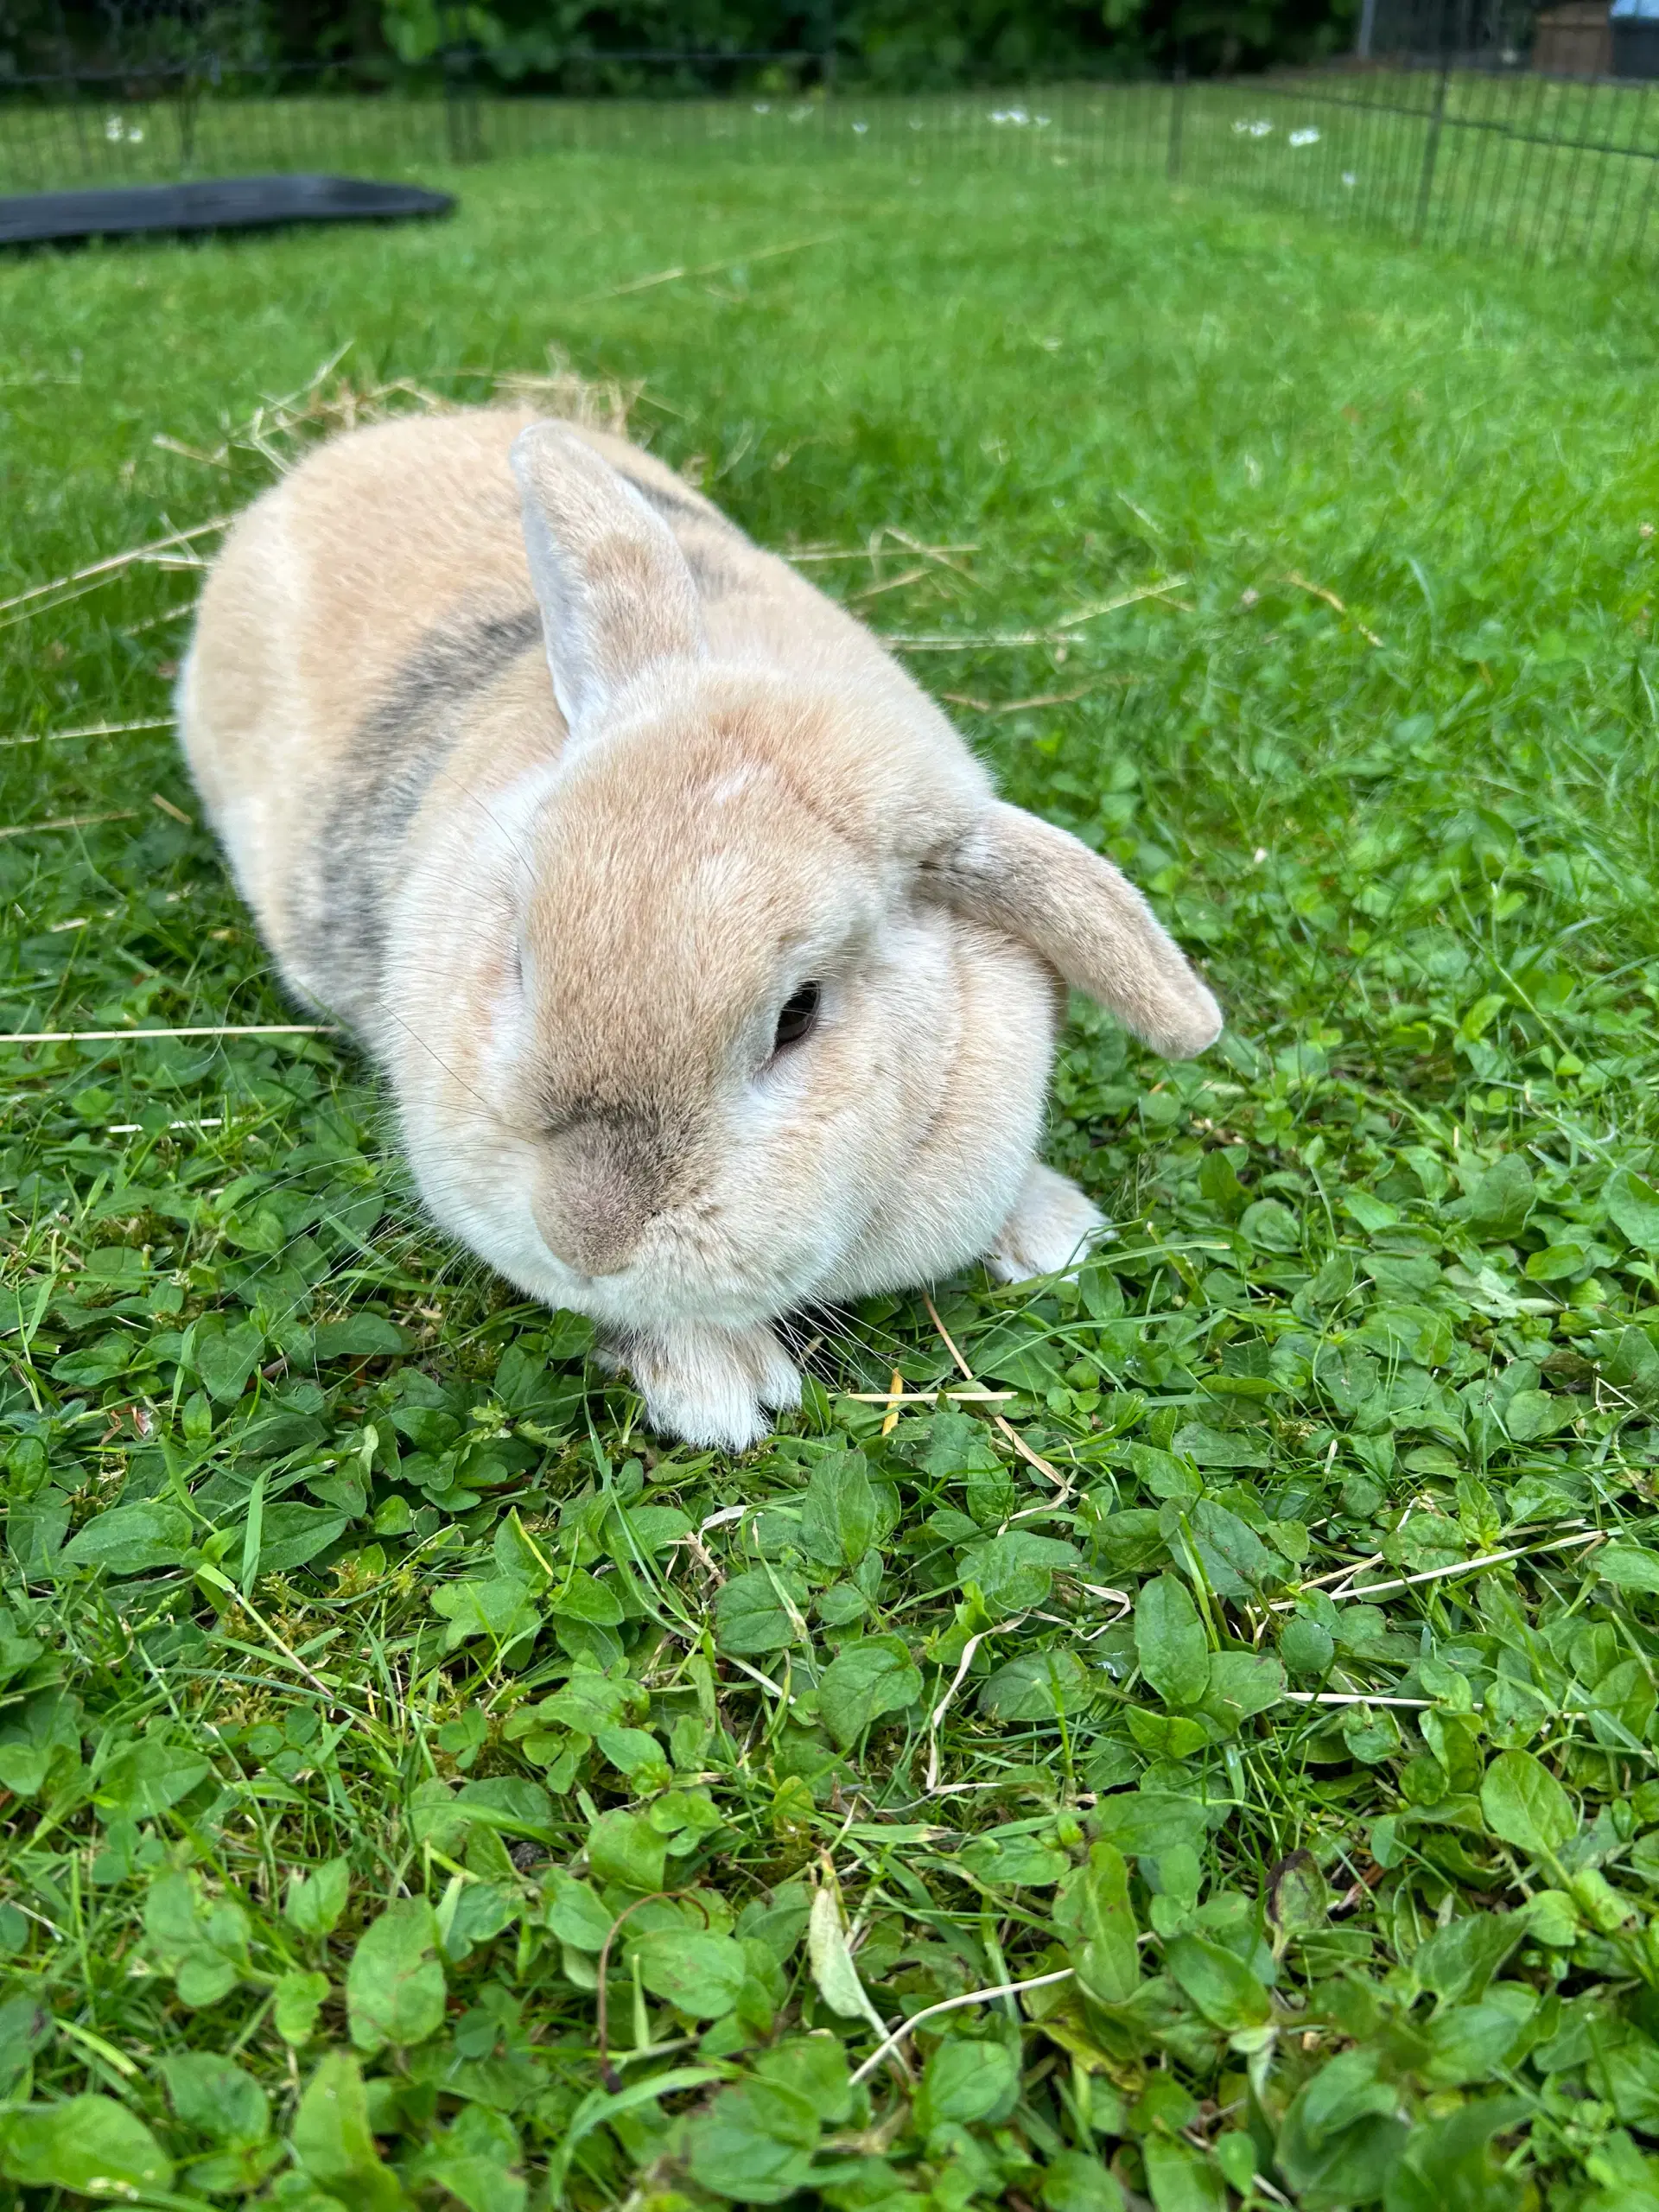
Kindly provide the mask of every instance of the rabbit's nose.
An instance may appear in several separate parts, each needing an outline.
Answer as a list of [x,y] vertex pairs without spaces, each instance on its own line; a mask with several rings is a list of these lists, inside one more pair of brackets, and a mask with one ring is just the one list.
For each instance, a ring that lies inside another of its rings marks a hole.
[[620,1274],[626,1267],[658,1206],[657,1178],[627,1158],[612,1132],[580,1127],[547,1141],[542,1170],[531,1203],[541,1237],[556,1257],[580,1274],[591,1278]]

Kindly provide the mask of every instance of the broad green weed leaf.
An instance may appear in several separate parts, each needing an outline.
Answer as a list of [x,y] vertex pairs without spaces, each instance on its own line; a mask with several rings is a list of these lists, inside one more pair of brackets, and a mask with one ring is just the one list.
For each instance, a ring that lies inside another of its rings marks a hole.
[[1374,2202],[1407,2138],[1407,2123],[1396,2117],[1400,2099],[1398,2085],[1380,2078],[1381,2053],[1375,2049],[1356,2048],[1327,2061],[1294,2095],[1281,2125],[1274,2152],[1278,2165],[1293,2190],[1326,2202]]
[[502,1649],[537,1632],[542,1618],[524,1585],[513,1579],[496,1577],[453,1582],[435,1592],[431,1600],[433,1610],[448,1621],[442,1644],[448,1652],[470,1639],[482,1637]]
[[1650,1253],[1659,1252],[1659,1191],[1628,1168],[1619,1168],[1609,1178],[1602,1193],[1609,1217],[1629,1242],[1639,1250]]
[[594,1881],[646,1893],[662,1889],[667,1840],[642,1816],[614,1809],[602,1815],[589,1831],[587,1848]]
[[1013,2107],[1018,2092],[1019,2069],[1014,2054],[1003,2043],[947,2036],[927,2060],[918,2109],[918,2124],[927,2130],[944,2125],[966,2125],[1003,2118]]
[[613,1928],[614,1917],[587,1883],[557,1872],[550,1879],[550,1899],[546,1914],[547,1924],[563,1942],[580,1950],[596,1955],[601,1950]]
[[1659,1552],[1633,1542],[1616,1541],[1598,1550],[1592,1556],[1592,1566],[1599,1577],[1620,1588],[1651,1594],[1659,1592]]
[[1167,1572],[1143,1584],[1136,1603],[1135,1623],[1135,1646],[1141,1672],[1149,1685],[1167,1706],[1187,1708],[1200,1702],[1210,1679],[1210,1655],[1205,1633],[1185,1583]]
[[112,2099],[100,2094],[86,2094],[57,2102],[28,2106],[0,2114],[0,2174],[25,2187],[62,2190],[96,2198],[129,2199],[171,2189],[173,2164],[145,2123]]
[[270,2131],[269,2100],[264,2088],[246,2071],[228,2058],[205,2053],[187,2053],[166,2057],[159,2064],[174,2111],[180,2120],[219,2143],[236,2148],[262,2142]]
[[996,1327],[975,1347],[975,1369],[982,1377],[1010,1385],[1039,1398],[1062,1382],[1061,1363],[1046,1332],[1025,1320],[1012,1320]]
[[1327,1923],[1332,1903],[1329,1889],[1316,1860],[1308,1851],[1300,1848],[1287,1855],[1273,1869],[1268,1879],[1268,1909],[1270,1919],[1287,1936],[1299,1936],[1319,1930]]
[[544,1599],[550,1611],[558,1617],[608,1626],[618,1625],[625,1616],[613,1580],[604,1580],[578,1567],[562,1576]]
[[1028,1834],[1010,1833],[1003,1835],[993,1831],[976,1835],[957,1853],[957,1864],[991,1886],[1048,1886],[1061,1879],[1071,1868],[1066,1854]]
[[837,2037],[822,2027],[808,2035],[793,2037],[759,2054],[754,2062],[756,2072],[766,2079],[781,2082],[806,2100],[822,2124],[842,2125],[851,2114],[852,2101],[847,2052]]
[[1237,1730],[1246,1719],[1274,1707],[1282,1699],[1285,1675],[1281,1662],[1271,1654],[1229,1649],[1211,1656],[1208,1679],[1201,1701],[1201,1710],[1230,1733]]
[[292,1871],[283,1910],[288,1922],[302,1935],[320,1938],[334,1932],[344,1912],[350,1891],[349,1862],[343,1858],[326,1861],[307,1873],[297,1869]]
[[1047,1721],[1080,1713],[1090,1704],[1096,1691],[1086,1668],[1076,1654],[1061,1647],[1020,1654],[994,1671],[980,1690],[979,1708],[987,1717],[1007,1724],[1031,1721]]
[[264,1509],[257,1554],[257,1572],[262,1574],[286,1573],[306,1565],[336,1541],[349,1525],[348,1516],[337,1510],[287,1501]]
[[[692,2120],[686,2138],[688,2167],[694,2182],[715,2196],[748,2204],[781,2203],[805,2183],[811,2164],[811,2147],[780,2128],[779,2099],[759,2094],[752,2085],[724,2088],[707,2111]],[[808,2119],[813,2117],[801,2101]]]
[[1333,1660],[1336,1647],[1330,1633],[1319,1622],[1295,1616],[1287,1621],[1280,1637],[1280,1652],[1287,1670],[1301,1680],[1323,1677]]
[[1076,1548],[1068,1543],[1022,1530],[1009,1530],[963,1553],[957,1566],[963,1583],[974,1582],[981,1589],[986,1606],[997,1617],[1023,1612],[1046,1601],[1052,1591],[1053,1573],[1077,1567],[1081,1562]]
[[1560,1782],[1535,1755],[1521,1749],[1502,1751],[1488,1767],[1481,1784],[1480,1802],[1488,1825],[1502,1840],[1536,1856],[1555,1852],[1577,1832],[1578,1821],[1570,1798]]
[[1164,1945],[1165,1963],[1171,1975],[1202,2015],[1214,2025],[1230,2034],[1261,2026],[1273,2017],[1268,1992],[1250,1968],[1231,1951],[1204,1937],[1188,1933],[1168,1937]]
[[1262,1249],[1276,1254],[1287,1254],[1300,1250],[1302,1239],[1301,1227],[1295,1215],[1281,1202],[1270,1198],[1256,1201],[1245,1208],[1239,1220],[1239,1228],[1243,1236]]
[[65,1565],[81,1567],[100,1567],[114,1576],[128,1576],[180,1565],[190,1543],[193,1523],[182,1508],[161,1501],[114,1507],[87,1522],[64,1548],[61,1556]]
[[400,2050],[422,2043],[442,2024],[447,1984],[438,1956],[439,1932],[433,1907],[423,1897],[397,1899],[365,1931],[358,1942],[346,1976],[346,1993],[352,2040],[358,2049],[372,2056],[390,2044]]
[[873,1721],[886,1714],[907,1709],[919,1699],[923,1681],[903,1641],[893,1635],[862,1638],[843,1646],[825,1672],[819,1684],[819,1709],[832,1738],[842,1750],[850,1749]]
[[1384,2212],[1447,2212],[1447,2207],[1470,2208],[1470,2212],[1520,2212],[1528,2197],[1522,2177],[1507,2170],[1491,2153],[1491,2138],[1513,2127],[1527,2111],[1525,2101],[1514,2095],[1474,2100],[1448,2117],[1430,2120],[1412,2128],[1389,2177],[1383,2201]]
[[1203,1806],[1190,1796],[1172,1791],[1140,1789],[1116,1792],[1101,1799],[1096,1809],[1096,1824],[1102,1836],[1128,1856],[1158,1855],[1178,1845],[1198,1846],[1203,1840],[1206,1827]]
[[337,1321],[320,1324],[315,1331],[315,1352],[319,1361],[385,1357],[410,1350],[415,1340],[409,1332],[385,1316],[370,1311],[359,1311]]
[[1113,1844],[1099,1841],[1091,1847],[1087,1864],[1072,1871],[1065,1878],[1055,1902],[1054,1923],[1071,1954],[1081,1983],[1090,1995],[1103,2004],[1122,2004],[1133,1995],[1141,1978],[1136,1924],[1123,1856]]
[[629,1946],[630,1955],[638,1961],[640,1975],[646,1989],[693,2018],[711,2019],[734,2009],[741,1993],[748,1969],[741,1945],[728,1936],[668,1929],[648,1933]]
[[1482,1175],[1467,1201],[1467,1218],[1471,1228],[1483,1243],[1507,1242],[1520,1234],[1532,1210],[1535,1198],[1535,1179],[1524,1159],[1515,1153],[1505,1154]]
[[275,1986],[274,2021],[278,2035],[291,2047],[298,2049],[315,2037],[320,2012],[330,1992],[327,1976],[319,1972],[296,1971],[283,1975]]
[[1121,2185],[1102,2160],[1078,2151],[1062,2150],[1052,2158],[1045,2168],[1039,2189],[1039,2199],[1045,2212],[1125,2212],[1125,2201]]
[[928,1427],[928,1441],[919,1462],[925,1471],[935,1477],[1001,1471],[1002,1466],[983,1422],[954,1408],[945,1407],[931,1417]]
[[537,1708],[538,1718],[548,1726],[559,1726],[595,1738],[605,1728],[645,1714],[648,1702],[646,1694],[638,1682],[587,1669],[577,1669],[563,1686]]
[[159,1964],[174,1974],[180,2002],[193,2009],[216,2004],[236,1986],[248,1963],[249,1923],[245,1912],[236,1903],[208,1901],[188,1874],[168,1871],[151,1883],[144,1909],[144,1926],[149,1949]]
[[716,1638],[721,1649],[742,1656],[783,1650],[804,1637],[803,1610],[807,1602],[807,1591],[800,1579],[780,1570],[760,1568],[744,1572],[729,1578],[721,1588],[715,1605]]
[[365,2202],[372,2212],[394,2212],[404,2196],[392,2173],[382,2163],[370,2126],[367,2098],[358,2063],[350,2052],[338,2050],[325,2055],[301,2097],[291,2127],[290,2140],[298,2164],[312,2179],[353,2206]]
[[1211,1588],[1221,1597],[1247,1597],[1257,1594],[1264,1583],[1281,1581],[1284,1570],[1279,1554],[1270,1550],[1240,1516],[1210,1498],[1203,1498],[1194,1506],[1190,1522],[1192,1540]]
[[1494,1974],[1526,1935],[1525,1923],[1516,1916],[1476,1913],[1454,1920],[1429,1936],[1418,1949],[1411,1968],[1420,1985],[1451,2005],[1465,1999],[1478,1999]]
[[1163,2136],[1151,2136],[1143,2149],[1148,2184],[1155,2212],[1226,2212],[1230,2196],[1224,2173],[1215,2162],[1185,2143]]
[[232,1403],[241,1397],[264,1352],[264,1336],[258,1326],[245,1322],[226,1329],[222,1323],[210,1329],[211,1316],[197,1325],[194,1354],[195,1370],[210,1397],[219,1403]]
[[464,1824],[511,1835],[524,1836],[547,1845],[553,1840],[551,1799],[543,1785],[519,1774],[468,1780],[462,1784],[454,1801],[455,1815]]
[[187,1797],[213,1772],[210,1761],[200,1753],[159,1728],[114,1752],[99,1777],[97,1802],[107,1813],[123,1813],[132,1819],[155,1819]]
[[846,1452],[821,1459],[813,1469],[802,1508],[799,1526],[802,1548],[820,1565],[837,1569],[855,1567],[870,1548],[877,1526],[876,1498],[862,1453]]

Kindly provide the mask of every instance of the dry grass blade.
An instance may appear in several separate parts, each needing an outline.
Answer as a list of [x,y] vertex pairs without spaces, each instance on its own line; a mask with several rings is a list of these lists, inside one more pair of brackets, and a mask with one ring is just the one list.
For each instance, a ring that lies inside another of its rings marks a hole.
[[1382,647],[1383,640],[1347,607],[1346,604],[1332,591],[1306,578],[1296,571],[1287,573],[1286,582],[1325,603],[1346,619],[1351,620],[1368,642],[1375,647]]
[[644,393],[645,379],[590,378],[575,371],[558,353],[550,353],[548,371],[539,373],[511,373],[493,378],[494,396],[507,401],[532,406],[547,416],[623,437],[630,434],[630,418]]
[[177,1039],[240,1036],[328,1035],[340,1033],[334,1026],[300,1024],[257,1025],[191,1026],[166,1028],[92,1029],[29,1033],[0,1033],[0,1045],[52,1044],[67,1042]]
[[62,729],[33,733],[16,733],[0,739],[0,747],[10,748],[160,730],[174,727],[175,718],[171,715],[126,721],[103,721]]
[[923,2009],[901,2024],[851,2075],[851,2085],[856,2087],[867,2079],[925,2023],[941,2015],[972,2005],[991,2002],[1039,1987],[1052,1986],[1073,1979],[1074,1969],[1068,1967],[1016,1981],[1007,1981],[969,1992]]
[[[1064,1497],[1070,1497],[1073,1486],[1071,1481],[1032,1449],[1002,1414],[995,1413],[991,1417],[994,1425],[1007,1439],[1018,1455],[1056,1485]],[[940,1318],[930,1294],[923,1292],[922,1299],[934,1327],[964,1379],[973,1385],[979,1382]]]
[[135,818],[135,810],[125,810],[99,814],[56,817],[33,823],[26,823],[0,826],[0,839],[77,830]]
[[798,253],[832,241],[839,232],[828,232],[695,266],[677,264],[576,298],[567,303],[573,308],[592,305],[611,299],[629,296],[672,282],[722,274],[731,270]]
[[1071,703],[1087,696],[1097,687],[1092,683],[1065,692],[1049,692],[1002,702],[986,702],[970,695],[944,693],[938,696],[945,701],[981,713],[999,715]]
[[1172,592],[1187,583],[1191,580],[1183,575],[1164,578],[1078,610],[1059,620],[1055,626],[1061,634],[1080,626],[1101,616],[1148,600],[1165,598]]
[[223,514],[111,556],[24,591],[0,603],[0,614],[10,618],[0,627],[6,627],[50,609],[39,604],[44,600],[60,604],[54,595],[62,593],[75,598],[81,595],[73,587],[94,588],[133,565],[155,562],[170,550],[228,527],[232,516]]

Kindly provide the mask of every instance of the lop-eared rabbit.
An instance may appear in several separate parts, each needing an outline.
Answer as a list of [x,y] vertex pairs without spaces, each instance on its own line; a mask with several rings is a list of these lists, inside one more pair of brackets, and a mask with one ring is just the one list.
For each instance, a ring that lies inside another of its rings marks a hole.
[[1036,1159],[1065,983],[1088,993],[1164,1055],[1195,1055],[1219,1033],[1217,1005],[1125,878],[1076,838],[1006,803],[942,714],[863,627],[647,453],[588,428],[490,409],[396,420],[327,442],[240,516],[207,580],[180,693],[183,749],[237,879],[292,992],[348,1027],[387,1076],[418,1187],[435,1219],[527,1294],[588,1315],[640,1389],[652,1425],[703,1446],[747,1447],[799,1395],[799,1376],[774,1326],[791,1308],[926,1283],[981,1258],[1007,1281],[1065,1268],[1100,1224],[1082,1192]]

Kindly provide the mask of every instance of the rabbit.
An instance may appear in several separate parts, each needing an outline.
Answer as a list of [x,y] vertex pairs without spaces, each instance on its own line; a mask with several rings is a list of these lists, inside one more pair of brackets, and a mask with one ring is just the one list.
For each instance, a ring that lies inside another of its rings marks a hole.
[[656,1432],[734,1453],[759,1441],[802,1387],[778,1325],[791,1309],[921,1285],[979,1260],[1009,1281],[1074,1265],[1102,1222],[1084,1192],[1036,1157],[1065,985],[1087,992],[1162,1055],[1195,1056],[1220,1033],[1217,1003],[1122,874],[1074,836],[998,799],[987,769],[870,632],[658,461],[614,435],[494,407],[389,420],[322,444],[238,518],[207,577],[178,691],[181,742],[207,812],[289,988],[351,1030],[388,1077],[412,1173],[435,1219],[526,1294],[592,1318],[604,1356],[630,1371]]

